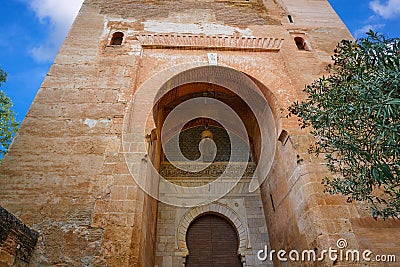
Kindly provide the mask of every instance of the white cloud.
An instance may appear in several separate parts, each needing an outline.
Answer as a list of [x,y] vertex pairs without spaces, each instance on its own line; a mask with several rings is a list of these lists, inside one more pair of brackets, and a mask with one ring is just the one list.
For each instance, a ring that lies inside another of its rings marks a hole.
[[69,0],[65,1],[55,0],[29,0],[29,6],[35,13],[39,20],[43,23],[49,23],[50,29],[47,41],[46,40],[40,45],[31,49],[30,52],[34,59],[40,62],[45,62],[52,61],[54,57],[57,53],[69,30],[84,0]]
[[400,0],[389,0],[385,1],[382,5],[381,0],[374,0],[369,3],[370,8],[377,14],[386,19],[394,18],[399,16],[400,18]]
[[385,24],[367,24],[369,25],[364,25],[364,26],[356,30],[355,29],[354,36],[355,38],[359,38],[365,35],[365,33],[369,31],[371,28],[373,31],[377,31],[377,30],[385,27]]

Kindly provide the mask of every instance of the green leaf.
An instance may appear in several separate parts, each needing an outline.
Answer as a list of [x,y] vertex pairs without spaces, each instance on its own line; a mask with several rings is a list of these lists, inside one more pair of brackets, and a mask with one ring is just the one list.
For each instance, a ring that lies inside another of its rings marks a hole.
[[366,37],[354,42],[347,40],[340,42],[335,50],[332,58],[334,62],[329,76],[318,79],[303,89],[306,95],[304,101],[294,103],[289,109],[290,113],[299,117],[302,127],[311,127],[310,133],[317,139],[311,151],[316,154],[321,153],[325,154],[326,164],[328,168],[336,178],[324,180],[325,191],[334,194],[341,194],[346,196],[351,200],[362,201],[369,200],[372,216],[386,218],[391,217],[400,218],[399,163],[400,147],[400,77],[399,72],[400,58],[400,38],[387,38],[381,34],[369,31]]

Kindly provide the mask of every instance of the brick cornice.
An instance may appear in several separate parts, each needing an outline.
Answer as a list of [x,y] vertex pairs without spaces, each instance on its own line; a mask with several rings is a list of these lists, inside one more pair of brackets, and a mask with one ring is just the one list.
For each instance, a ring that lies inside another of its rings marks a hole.
[[159,48],[194,49],[202,50],[205,49],[228,50],[242,50],[258,52],[267,51],[279,51],[283,43],[283,39],[267,37],[250,37],[228,36],[213,36],[201,35],[179,34],[139,34],[136,36],[143,48]]

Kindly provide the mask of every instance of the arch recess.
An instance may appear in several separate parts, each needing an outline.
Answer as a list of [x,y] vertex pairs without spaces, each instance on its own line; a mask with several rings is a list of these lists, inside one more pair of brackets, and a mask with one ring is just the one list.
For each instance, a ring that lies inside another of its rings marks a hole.
[[196,82],[206,82],[227,88],[240,96],[252,110],[257,119],[260,131],[257,138],[253,138],[257,158],[257,166],[254,178],[249,187],[250,192],[255,191],[268,175],[274,161],[277,139],[280,128],[280,113],[273,94],[260,82],[251,76],[233,68],[222,66],[213,66],[207,65],[203,62],[195,62],[195,63],[179,65],[169,69],[164,70],[150,78],[140,86],[133,97],[124,120],[122,141],[125,159],[132,176],[138,184],[146,193],[162,202],[173,205],[189,207],[206,204],[203,199],[193,199],[188,202],[172,203],[168,195],[159,195],[161,189],[165,192],[179,192],[183,191],[189,194],[198,192],[191,192],[191,188],[180,187],[169,182],[159,176],[158,167],[147,161],[147,145],[145,137],[157,126],[157,138],[161,136],[160,128],[157,124],[157,118],[153,118],[153,107],[163,95],[180,85]]
[[203,215],[210,213],[221,215],[225,218],[234,226],[239,238],[239,246],[238,253],[242,256],[246,255],[246,250],[250,249],[248,230],[244,223],[242,218],[232,209],[225,205],[218,203],[212,203],[207,205],[195,207],[187,211],[181,220],[178,226],[176,235],[177,239],[178,251],[176,254],[183,257],[187,256],[189,252],[187,246],[186,239],[186,235],[189,227],[192,222],[197,218]]

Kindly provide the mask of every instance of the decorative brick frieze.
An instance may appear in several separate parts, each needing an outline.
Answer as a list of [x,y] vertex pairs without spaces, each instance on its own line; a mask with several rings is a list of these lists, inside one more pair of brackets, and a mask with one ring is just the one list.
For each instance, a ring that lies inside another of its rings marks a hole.
[[[178,168],[173,164],[169,163],[163,163],[161,167],[160,175],[166,178],[172,178],[176,177],[183,178],[196,177],[207,178],[216,178],[220,176],[225,172],[225,175],[231,177],[252,177],[254,173],[256,166],[254,163],[229,163],[229,170],[226,170],[228,163],[214,163],[204,169],[207,163],[191,163],[185,164],[185,170]],[[243,173],[243,168],[245,170]]]
[[140,34],[136,37],[144,48],[166,48],[189,49],[205,49],[228,50],[241,50],[258,52],[269,51],[278,51],[280,50],[284,40],[282,39],[267,37],[250,37],[228,36],[187,35],[175,34]]

